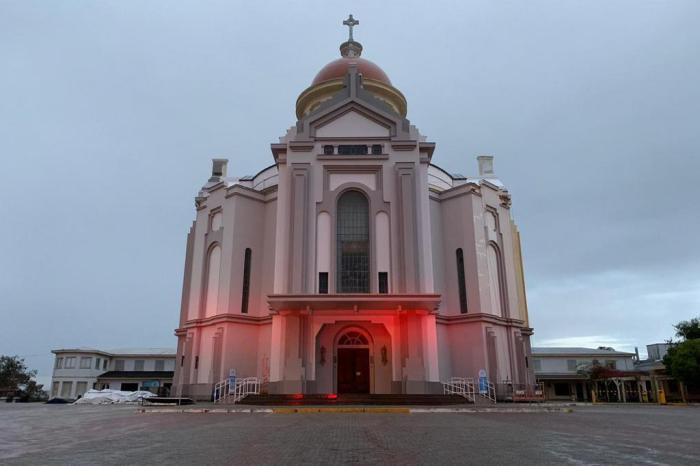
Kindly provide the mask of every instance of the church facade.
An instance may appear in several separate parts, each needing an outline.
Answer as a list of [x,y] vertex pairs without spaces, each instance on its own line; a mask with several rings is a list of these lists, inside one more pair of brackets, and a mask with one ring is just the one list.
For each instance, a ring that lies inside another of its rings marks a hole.
[[448,173],[432,163],[435,146],[406,119],[407,101],[380,67],[361,57],[362,46],[351,38],[340,46],[342,57],[326,65],[296,100],[297,123],[270,147],[274,163],[254,176],[228,177],[226,159],[214,159],[212,175],[195,199],[196,217],[188,234],[177,351],[174,394],[208,400],[215,384],[235,370],[237,377],[258,376],[269,393],[442,393],[441,381],[453,376],[474,377],[483,369],[493,383],[534,384],[530,363],[530,337],[519,235],[510,213],[511,196],[493,172],[492,157],[478,157],[478,175],[468,177]]

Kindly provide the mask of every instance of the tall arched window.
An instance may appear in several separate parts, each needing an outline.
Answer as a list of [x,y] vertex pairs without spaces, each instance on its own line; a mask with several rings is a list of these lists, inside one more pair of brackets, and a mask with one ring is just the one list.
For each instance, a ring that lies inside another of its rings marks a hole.
[[500,257],[499,252],[495,245],[489,244],[487,248],[487,260],[489,276],[490,292],[491,312],[497,315],[503,315],[503,310],[501,297],[502,295],[502,281],[500,263]]
[[463,252],[462,248],[458,248],[456,251],[457,277],[458,281],[459,297],[460,313],[467,313],[467,298],[466,285],[465,272]]
[[217,314],[220,276],[221,256],[221,249],[219,245],[216,245],[211,248],[208,255],[207,278],[205,304],[205,317],[209,317]]
[[368,201],[364,195],[357,191],[348,191],[342,195],[338,201],[337,210],[337,228],[336,232],[337,254],[337,293],[368,293],[370,276],[369,247],[369,208]]

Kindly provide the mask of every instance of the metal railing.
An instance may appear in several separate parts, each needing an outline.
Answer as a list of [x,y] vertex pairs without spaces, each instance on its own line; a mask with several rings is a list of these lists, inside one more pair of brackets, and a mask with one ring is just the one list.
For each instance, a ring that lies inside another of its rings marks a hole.
[[488,381],[487,380],[486,387],[487,388],[486,393],[481,393],[481,390],[480,395],[484,397],[489,399],[493,404],[496,404],[496,393],[495,386],[492,382]]
[[453,377],[446,382],[442,382],[443,388],[443,393],[447,395],[459,395],[465,397],[468,401],[473,402],[475,401],[475,387],[473,378]]
[[245,378],[227,378],[215,385],[214,390],[214,403],[219,403],[226,402],[235,404],[250,394],[260,394],[260,380],[256,377],[249,377]]

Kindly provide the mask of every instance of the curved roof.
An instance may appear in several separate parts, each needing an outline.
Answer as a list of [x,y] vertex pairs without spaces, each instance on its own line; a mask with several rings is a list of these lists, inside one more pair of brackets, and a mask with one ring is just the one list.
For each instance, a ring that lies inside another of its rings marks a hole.
[[385,72],[377,65],[370,61],[360,57],[342,57],[331,62],[324,66],[316,75],[312,82],[312,86],[325,81],[344,77],[351,66],[355,65],[363,77],[378,81],[391,86],[391,81]]

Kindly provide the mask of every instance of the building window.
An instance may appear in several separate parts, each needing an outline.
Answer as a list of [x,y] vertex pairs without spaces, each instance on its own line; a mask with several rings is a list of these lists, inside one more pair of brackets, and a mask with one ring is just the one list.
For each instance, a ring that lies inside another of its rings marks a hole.
[[204,312],[206,318],[217,314],[218,307],[219,285],[221,262],[221,247],[216,243],[209,251],[208,257],[207,276],[207,285],[204,306]]
[[64,382],[66,381],[62,382],[61,391],[61,397],[66,398],[70,398],[72,391],[72,382]]
[[495,315],[503,315],[502,297],[503,283],[500,263],[500,253],[495,244],[492,243],[487,246],[487,262],[488,266],[491,309],[491,313]]
[[532,363],[534,371],[541,371],[541,365],[542,367],[541,361],[542,360],[533,358],[532,361]]
[[333,155],[334,153],[334,146],[332,145],[323,145],[324,155]]
[[92,365],[92,358],[90,357],[81,357],[80,360],[80,369],[90,369]]
[[120,390],[123,391],[127,391],[131,392],[139,390],[138,389],[138,383],[121,383],[120,386]]
[[66,357],[64,361],[64,368],[68,369],[75,368],[75,357]]
[[58,396],[60,382],[54,382],[53,381],[52,386],[51,396],[54,397]]
[[461,247],[456,250],[457,277],[458,281],[459,299],[460,312],[463,314],[468,312],[467,305],[467,299],[466,284],[464,262],[463,251]]
[[137,371],[144,371],[144,360],[135,360],[134,363],[134,370]]
[[338,155],[368,155],[368,145],[338,145]]
[[108,361],[109,360],[105,359],[103,361],[103,365],[102,369],[105,370],[107,369]]
[[575,360],[567,360],[567,370],[570,372],[575,372],[577,368],[577,361]]
[[378,292],[381,294],[387,294],[388,292],[388,272],[379,272],[378,275]]
[[369,208],[368,201],[363,194],[357,191],[348,191],[339,198],[337,208],[337,229],[336,233],[337,251],[337,290],[341,293],[369,293]]
[[184,366],[185,356],[183,356],[185,355],[181,356],[181,367]]
[[95,369],[99,370],[100,368],[101,358],[96,358],[96,360]]
[[164,360],[156,360],[155,363],[155,371],[164,371]]
[[87,390],[87,382],[83,381],[81,382],[77,382],[76,387],[76,398],[82,396]]
[[615,360],[606,360],[605,364],[608,369],[613,369],[613,370],[617,369],[617,365]]
[[195,370],[198,369],[199,361],[199,356],[195,356]]
[[319,291],[319,294],[328,294],[328,272],[319,272],[319,283],[318,287]]
[[339,339],[338,344],[340,346],[363,346],[368,345],[368,341],[366,337],[359,332],[355,331],[350,331],[345,334]]
[[381,155],[382,153],[382,145],[380,144],[375,144],[373,145],[372,146],[372,155]]
[[63,366],[63,358],[61,357],[57,357],[55,363],[55,369],[61,369]]
[[116,371],[124,371],[125,361],[123,360],[115,360],[114,369]]
[[248,313],[248,308],[250,285],[251,251],[250,247],[245,249],[244,261],[243,278],[242,292],[241,313]]

